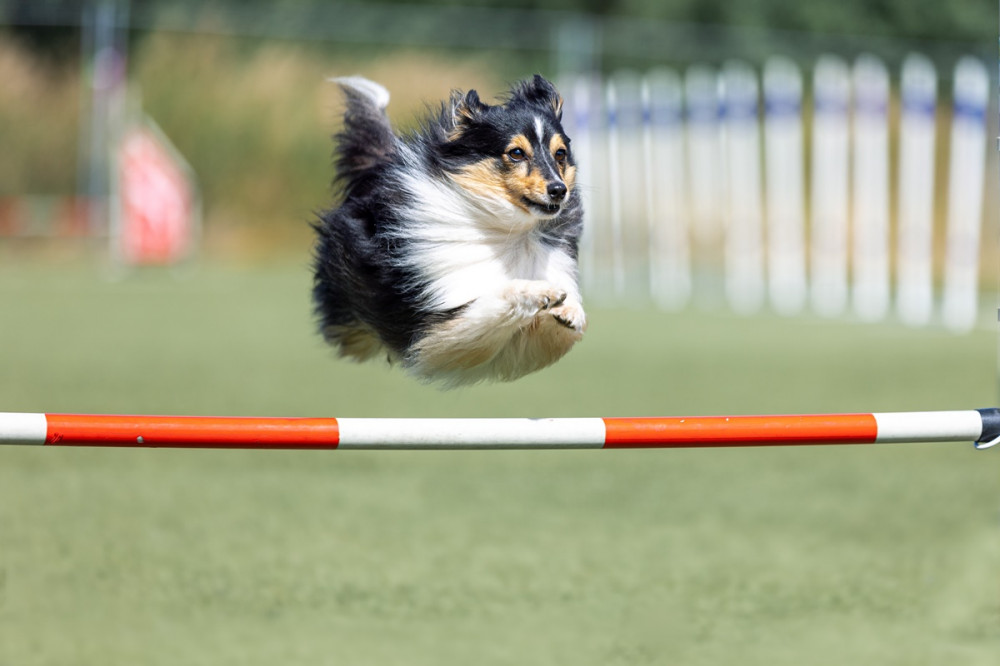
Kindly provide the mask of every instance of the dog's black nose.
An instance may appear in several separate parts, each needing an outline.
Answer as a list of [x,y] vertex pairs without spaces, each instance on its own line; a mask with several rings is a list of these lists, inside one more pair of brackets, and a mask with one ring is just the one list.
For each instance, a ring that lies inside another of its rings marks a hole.
[[552,200],[558,201],[563,199],[567,192],[567,188],[565,184],[561,182],[554,182],[547,185],[547,193]]

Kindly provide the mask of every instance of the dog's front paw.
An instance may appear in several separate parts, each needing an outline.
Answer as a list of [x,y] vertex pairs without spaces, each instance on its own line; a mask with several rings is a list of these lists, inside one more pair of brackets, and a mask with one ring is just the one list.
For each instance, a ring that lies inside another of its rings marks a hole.
[[580,305],[571,303],[565,303],[548,310],[550,314],[557,323],[581,335],[586,329],[587,324],[585,312]]
[[505,296],[513,305],[525,315],[531,317],[542,311],[551,309],[562,305],[567,297],[567,292],[545,281],[535,280],[514,280],[507,290]]

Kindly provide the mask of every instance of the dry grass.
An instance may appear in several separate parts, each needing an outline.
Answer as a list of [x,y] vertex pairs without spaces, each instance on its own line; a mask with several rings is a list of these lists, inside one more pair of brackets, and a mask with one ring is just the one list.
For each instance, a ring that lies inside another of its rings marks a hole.
[[315,47],[278,43],[250,48],[232,40],[184,36],[153,36],[145,44],[133,69],[133,80],[141,87],[144,107],[164,128],[192,164],[203,182],[209,230],[271,227],[271,236],[304,235],[311,211],[329,202],[331,135],[339,127],[340,94],[326,79],[332,76],[359,73],[384,83],[393,95],[389,116],[402,125],[409,125],[426,104],[442,98],[454,86],[480,86],[489,91],[497,86],[486,63],[399,52],[380,58],[347,58]]
[[81,99],[79,70],[43,64],[0,34],[0,117],[0,195],[43,192],[72,192],[75,187]]

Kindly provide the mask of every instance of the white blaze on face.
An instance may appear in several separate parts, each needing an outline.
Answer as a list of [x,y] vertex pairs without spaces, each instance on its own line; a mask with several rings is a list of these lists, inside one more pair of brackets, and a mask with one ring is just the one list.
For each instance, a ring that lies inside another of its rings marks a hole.
[[534,125],[539,144],[544,146],[544,126],[541,117],[535,116],[534,119]]

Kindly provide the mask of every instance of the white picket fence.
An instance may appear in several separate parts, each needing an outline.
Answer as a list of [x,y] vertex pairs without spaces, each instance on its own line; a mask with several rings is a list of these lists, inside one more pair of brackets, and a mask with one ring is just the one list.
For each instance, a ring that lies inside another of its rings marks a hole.
[[[837,56],[822,56],[806,75],[792,60],[776,55],[759,72],[745,62],[731,61],[719,68],[695,64],[681,73],[668,69],[617,73],[604,82],[585,77],[562,83],[571,104],[565,121],[581,170],[580,184],[587,210],[588,227],[580,250],[585,292],[596,301],[635,302],[650,299],[664,309],[679,309],[694,303],[723,304],[742,314],[769,308],[785,316],[811,311],[824,316],[852,316],[868,322],[894,317],[910,325],[941,323],[958,332],[973,328],[979,316],[979,263],[988,140],[986,122],[990,85],[986,68],[978,58],[962,58],[954,69],[951,95],[940,90],[934,65],[916,53],[904,60],[894,89],[887,66],[875,56],[861,55],[850,65]],[[950,140],[936,141],[938,119],[950,123]]]

